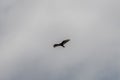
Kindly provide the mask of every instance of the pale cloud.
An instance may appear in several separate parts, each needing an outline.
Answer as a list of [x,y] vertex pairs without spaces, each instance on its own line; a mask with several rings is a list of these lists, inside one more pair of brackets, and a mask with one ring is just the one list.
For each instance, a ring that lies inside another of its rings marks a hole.
[[[120,80],[120,65],[119,61],[120,55],[120,35],[119,37],[120,31],[120,27],[119,29],[120,24],[119,22],[120,18],[119,13],[120,13],[119,6],[119,0],[91,0],[93,1],[85,0],[29,0],[1,0],[0,9],[0,37],[1,37],[0,42],[0,60],[1,58],[0,65],[0,80]],[[52,45],[66,38],[70,38],[71,40],[64,49],[60,47],[58,48],[53,48]]]

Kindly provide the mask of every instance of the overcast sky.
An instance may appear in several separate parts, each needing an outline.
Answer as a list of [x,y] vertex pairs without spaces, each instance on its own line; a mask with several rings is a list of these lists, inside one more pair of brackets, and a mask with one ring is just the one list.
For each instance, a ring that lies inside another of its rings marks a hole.
[[[120,0],[0,0],[0,80],[120,80],[120,23]],[[66,44],[66,48],[58,47],[53,49],[53,44],[60,42],[65,39],[71,39],[71,41]]]

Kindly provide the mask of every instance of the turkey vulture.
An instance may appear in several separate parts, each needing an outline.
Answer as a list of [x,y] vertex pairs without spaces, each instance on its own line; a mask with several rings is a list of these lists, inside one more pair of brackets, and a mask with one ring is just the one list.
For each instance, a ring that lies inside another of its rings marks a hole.
[[65,39],[67,40],[63,40],[61,43],[57,44],[54,44],[53,46],[54,48],[58,46],[66,47],[63,45],[65,44],[69,41],[71,40],[69,39]]

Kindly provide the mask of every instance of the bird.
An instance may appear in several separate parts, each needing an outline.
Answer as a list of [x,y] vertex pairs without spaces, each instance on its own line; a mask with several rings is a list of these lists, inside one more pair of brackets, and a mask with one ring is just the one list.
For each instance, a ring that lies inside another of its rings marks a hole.
[[68,41],[69,43],[70,39],[65,39],[67,40],[63,40],[61,43],[57,44],[54,44],[53,46],[54,48],[60,46],[62,46],[64,48],[66,47],[64,46]]

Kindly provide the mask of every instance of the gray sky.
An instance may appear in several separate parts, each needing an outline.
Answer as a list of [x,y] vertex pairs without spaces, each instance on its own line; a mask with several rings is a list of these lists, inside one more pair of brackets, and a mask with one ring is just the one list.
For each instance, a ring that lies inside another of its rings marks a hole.
[[[120,80],[120,35],[120,1],[118,0],[0,0],[0,80]],[[69,43],[66,44],[66,48],[59,47],[55,48],[52,47],[54,43],[58,43],[64,39],[72,39]]]

